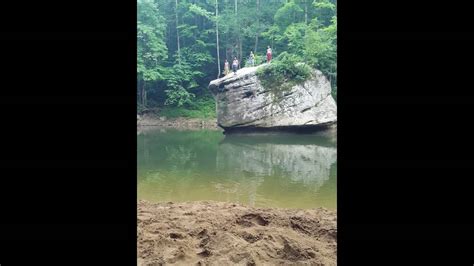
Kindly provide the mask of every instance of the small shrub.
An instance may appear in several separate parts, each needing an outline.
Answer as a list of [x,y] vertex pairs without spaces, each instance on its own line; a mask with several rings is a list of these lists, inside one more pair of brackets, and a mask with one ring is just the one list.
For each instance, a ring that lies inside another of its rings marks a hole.
[[289,88],[293,85],[303,82],[311,76],[311,69],[308,65],[299,62],[303,61],[298,56],[290,54],[284,52],[276,58],[267,66],[257,70],[257,75],[259,79],[264,87],[273,90],[278,90]]

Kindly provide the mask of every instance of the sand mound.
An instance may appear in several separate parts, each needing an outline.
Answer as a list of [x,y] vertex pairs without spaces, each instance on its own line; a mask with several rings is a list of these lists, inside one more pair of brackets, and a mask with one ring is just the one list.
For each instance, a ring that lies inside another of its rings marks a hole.
[[186,265],[336,265],[336,247],[337,230],[336,212],[326,210],[321,208],[308,210],[296,210],[269,208],[251,208],[236,204],[219,202],[160,203],[154,204],[143,201],[138,201],[138,265],[165,265],[169,264]]

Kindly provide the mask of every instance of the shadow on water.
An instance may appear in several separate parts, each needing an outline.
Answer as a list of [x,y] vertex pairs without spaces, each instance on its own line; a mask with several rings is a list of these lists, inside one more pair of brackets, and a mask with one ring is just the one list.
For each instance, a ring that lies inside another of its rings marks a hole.
[[138,146],[138,194],[139,198],[155,201],[176,201],[213,200],[237,202],[254,206],[284,207],[293,208],[310,208],[322,206],[332,209],[336,208],[337,153],[335,138],[321,135],[266,134],[248,135],[224,135],[218,131],[202,130],[204,131],[163,131],[149,132],[137,136]]

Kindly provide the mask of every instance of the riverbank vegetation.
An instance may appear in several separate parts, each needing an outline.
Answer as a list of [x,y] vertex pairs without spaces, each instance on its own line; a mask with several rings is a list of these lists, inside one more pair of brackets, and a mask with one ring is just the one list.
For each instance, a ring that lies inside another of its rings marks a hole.
[[297,79],[305,77],[305,67],[295,67],[286,62],[303,62],[322,71],[331,82],[334,97],[337,97],[336,31],[337,27],[336,0],[150,0],[137,0],[137,93],[138,113],[147,112],[157,112],[164,116],[173,117],[179,116],[204,118],[215,117],[214,101],[207,87],[210,81],[221,76],[225,58],[230,62],[236,56],[243,67],[248,65],[248,57],[251,50],[256,56],[256,64],[264,63],[267,45],[272,48],[275,67],[267,70],[276,74],[276,80],[292,77]]

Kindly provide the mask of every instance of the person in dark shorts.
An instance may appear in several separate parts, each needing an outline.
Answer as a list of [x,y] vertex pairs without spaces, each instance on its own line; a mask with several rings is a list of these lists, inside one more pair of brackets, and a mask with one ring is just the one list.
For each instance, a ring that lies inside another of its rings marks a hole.
[[236,57],[235,56],[232,64],[232,69],[234,73],[234,75],[236,74],[238,66],[238,61]]

